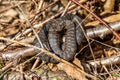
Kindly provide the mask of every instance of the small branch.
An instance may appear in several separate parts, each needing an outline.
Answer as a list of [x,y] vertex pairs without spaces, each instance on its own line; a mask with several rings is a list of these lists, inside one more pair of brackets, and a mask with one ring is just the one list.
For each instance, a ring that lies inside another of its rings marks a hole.
[[34,51],[34,48],[32,48],[26,47],[28,48],[23,48],[10,51],[4,52],[0,52],[1,55],[3,59],[8,60],[14,60],[19,58],[20,57],[24,58],[30,56],[32,56],[36,54]]
[[[86,30],[87,36],[90,36],[88,37],[92,38],[98,37],[102,39],[104,38],[109,34],[111,34],[111,31],[103,25],[98,25],[97,27],[88,29]],[[119,21],[117,22],[115,22],[108,25],[112,26],[110,27],[117,31],[119,31],[120,29],[120,21]]]
[[10,63],[6,65],[6,66],[1,69],[0,70],[0,74],[9,68],[13,66],[13,64],[15,63],[11,62]]
[[61,16],[63,16],[67,11],[71,3],[71,1],[69,1],[66,7],[65,8],[65,9],[62,14]]
[[102,65],[106,65],[107,67],[107,65],[120,63],[120,53],[118,51],[118,55],[112,56],[108,58],[96,60],[97,61],[88,61],[89,64],[93,66],[97,66],[100,67]]
[[40,61],[40,58],[38,56],[37,58],[31,69],[32,72],[36,67]]

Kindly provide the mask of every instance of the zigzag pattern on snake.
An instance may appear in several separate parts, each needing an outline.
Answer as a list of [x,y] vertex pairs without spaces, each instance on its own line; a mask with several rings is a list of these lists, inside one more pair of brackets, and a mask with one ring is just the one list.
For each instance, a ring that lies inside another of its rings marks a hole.
[[[50,21],[45,24],[38,34],[41,41],[46,48],[47,46],[47,49],[51,51],[56,55],[68,61],[72,61],[76,53],[77,47],[77,45],[80,45],[83,41],[85,37],[84,38],[83,32],[80,27],[78,23],[77,23],[75,19],[77,19],[80,23],[82,20],[82,19],[76,15],[72,14],[67,14],[61,17]],[[51,62],[55,63],[59,61],[54,60],[54,59],[43,53],[42,53],[40,57],[42,58],[40,59],[47,61],[47,62]],[[38,39],[35,39],[34,44],[35,46],[40,47],[41,47],[37,40]],[[65,41],[62,40],[64,36],[65,40]],[[35,51],[38,53],[38,50]]]

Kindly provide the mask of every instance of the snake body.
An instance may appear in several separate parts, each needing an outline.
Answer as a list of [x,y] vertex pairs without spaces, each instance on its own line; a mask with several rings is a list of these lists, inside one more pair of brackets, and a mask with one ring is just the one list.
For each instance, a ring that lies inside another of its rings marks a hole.
[[[68,20],[62,21],[60,20],[59,22],[59,20],[54,23],[56,23],[60,22],[60,24],[50,27],[48,36],[49,38],[48,39],[51,47],[55,54],[62,58],[68,60],[69,62],[72,58],[73,59],[74,56],[76,52],[77,47],[76,46],[75,30],[75,26],[74,23]],[[62,49],[60,46],[60,40],[59,42],[60,38],[60,34],[64,28],[65,29],[67,30],[66,33],[66,39],[64,45],[65,43],[65,49]]]
[[[80,45],[84,39],[85,38],[83,34],[83,32],[80,27],[78,23],[77,21],[76,23],[76,18],[80,23],[82,20],[82,19],[76,15],[72,14],[67,14],[61,17],[50,21],[45,24],[38,34],[40,38],[40,39],[44,46],[45,45],[51,52],[52,50],[54,54],[68,61],[74,60],[73,59],[76,53],[77,47],[77,45]],[[42,55],[41,53],[41,59],[42,59],[46,61],[53,62],[57,62],[57,61],[43,53]],[[34,42],[35,46],[41,47],[36,38]],[[65,41],[62,41],[63,36],[65,37]],[[36,52],[38,52],[37,50]]]

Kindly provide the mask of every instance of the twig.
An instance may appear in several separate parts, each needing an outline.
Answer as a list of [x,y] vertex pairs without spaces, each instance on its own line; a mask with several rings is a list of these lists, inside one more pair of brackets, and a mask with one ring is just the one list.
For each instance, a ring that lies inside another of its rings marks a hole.
[[13,64],[15,63],[11,62],[10,63],[6,65],[6,66],[1,69],[0,70],[0,74],[9,68],[13,66]]
[[[0,47],[1,45],[0,50],[1,51],[6,48],[8,48],[12,46],[15,46],[13,47],[17,46],[21,46],[21,45],[14,43],[0,43]],[[33,43],[33,42],[35,38],[35,36],[30,36],[32,37],[25,38],[21,40],[17,39],[16,40],[21,42],[29,44]],[[14,40],[14,39],[13,38],[13,40]]]
[[23,48],[18,49],[14,50],[10,51],[12,50],[10,50],[6,52],[0,52],[1,55],[3,59],[8,60],[14,60],[15,58],[15,60],[20,57],[24,58],[30,56],[36,55],[35,51],[34,53],[34,48],[32,48],[26,47],[28,48],[25,47]]
[[8,69],[2,73],[0,71],[1,75],[0,73],[0,79],[4,77],[3,76],[11,69]]
[[108,73],[111,78],[112,78],[112,76],[106,67],[103,65],[103,67],[107,73]]
[[31,71],[33,71],[40,61],[40,58],[38,56],[37,58],[31,69]]
[[32,25],[28,19],[27,15],[25,13],[19,5],[18,6],[18,7],[22,13],[25,18],[27,23],[28,23],[36,37],[42,48],[44,48],[43,44],[42,44],[41,40],[38,35],[34,29]]
[[39,5],[37,10],[41,10],[44,2],[44,0],[40,0]]
[[106,58],[101,60],[101,59],[96,60],[95,62],[93,61],[88,61],[88,62],[90,65],[100,67],[102,65],[106,65],[106,66],[111,64],[115,64],[120,62],[120,55],[118,51],[118,55],[110,56],[112,57]]
[[[82,30],[85,37],[88,43],[89,48],[91,53],[94,60],[95,62],[95,57],[90,43],[90,39],[89,38],[85,32],[85,31],[82,26],[80,22],[76,19],[76,21],[79,25],[81,29]],[[96,68],[95,66],[95,71],[97,71]]]
[[94,39],[90,38],[91,40],[103,45],[108,47],[111,48],[118,50],[120,50],[120,48],[115,47],[107,44],[101,42]]
[[20,80],[24,80],[24,77],[23,66],[20,66],[20,70],[19,68],[20,72],[21,76],[20,75]]
[[61,16],[63,16],[65,14],[69,7],[71,3],[71,1],[69,1],[66,7],[65,8],[65,9],[62,14]]
[[[102,39],[106,37],[106,35],[110,34],[112,32],[110,30],[103,25],[98,25],[97,27],[88,29],[86,30],[87,36],[90,36],[88,37],[93,38],[98,37]],[[110,27],[117,31],[119,31],[120,29],[120,21],[119,21],[117,22],[115,22],[108,25],[112,26]]]
[[91,47],[89,38],[85,32],[85,31],[82,26],[80,22],[76,19],[76,21],[79,25],[81,29],[82,30],[85,37],[87,39],[88,45],[92,54],[92,55],[95,60],[95,57],[93,53],[92,47]]

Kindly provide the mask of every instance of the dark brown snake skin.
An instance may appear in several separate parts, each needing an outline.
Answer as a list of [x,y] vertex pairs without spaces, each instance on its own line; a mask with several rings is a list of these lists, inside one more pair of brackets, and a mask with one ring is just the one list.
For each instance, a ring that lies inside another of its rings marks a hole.
[[[80,45],[84,39],[85,38],[83,34],[83,32],[80,27],[78,23],[77,23],[75,19],[76,19],[80,22],[82,21],[81,18],[80,19],[77,15],[71,14],[67,14],[62,17],[55,19],[46,23],[40,31],[38,35],[39,35],[40,39],[44,46],[44,47],[48,47],[46,48],[51,51],[58,56],[68,61],[74,60],[73,59],[76,53],[77,47],[77,45]],[[40,59],[46,60],[44,61],[56,63],[57,61],[43,53],[40,57],[42,58]],[[35,46],[41,47],[36,38],[34,42]],[[65,37],[65,41],[62,40],[63,37]],[[35,51],[38,53],[38,50]]]

